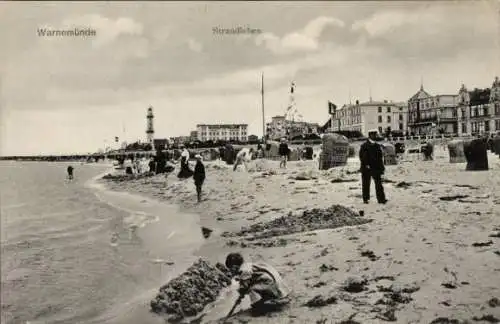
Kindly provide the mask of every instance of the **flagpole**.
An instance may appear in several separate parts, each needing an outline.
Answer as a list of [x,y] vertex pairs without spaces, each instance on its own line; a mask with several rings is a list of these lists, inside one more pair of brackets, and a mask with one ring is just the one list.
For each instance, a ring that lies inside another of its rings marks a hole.
[[330,108],[330,101],[328,101],[328,106],[331,117],[330,123],[331,121],[330,129],[333,134],[334,128],[334,117],[333,113]]
[[261,102],[262,110],[262,116],[263,134],[263,143],[266,144],[266,135],[265,120],[265,116],[264,97],[264,74],[262,71],[261,88],[261,98],[262,104]]

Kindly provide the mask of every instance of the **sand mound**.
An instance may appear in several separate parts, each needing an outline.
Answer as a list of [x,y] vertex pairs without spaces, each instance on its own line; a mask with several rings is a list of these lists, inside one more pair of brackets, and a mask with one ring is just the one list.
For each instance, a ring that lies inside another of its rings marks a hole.
[[316,208],[304,211],[302,214],[296,215],[290,213],[286,216],[283,216],[266,223],[260,223],[252,225],[247,228],[242,228],[239,232],[231,234],[226,232],[223,236],[245,236],[249,234],[254,234],[252,239],[260,239],[316,230],[321,229],[335,228],[347,226],[359,225],[371,222],[371,220],[360,217],[358,213],[346,207],[339,205],[334,205],[325,209]]
[[125,181],[141,179],[153,177],[156,174],[153,172],[145,172],[147,173],[137,174],[108,174],[103,176],[102,179],[104,180],[116,182],[121,182]]
[[230,285],[231,281],[228,270],[224,265],[218,263],[214,266],[202,259],[199,259],[182,274],[169,282],[161,288],[156,298],[151,301],[151,310],[158,314],[165,314],[174,319],[181,319],[199,314],[205,307],[208,304],[215,301],[222,289]]

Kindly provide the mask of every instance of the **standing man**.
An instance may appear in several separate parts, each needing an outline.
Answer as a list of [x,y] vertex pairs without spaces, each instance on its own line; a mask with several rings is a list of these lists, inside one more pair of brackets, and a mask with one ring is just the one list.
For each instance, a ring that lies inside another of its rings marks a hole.
[[286,138],[282,138],[278,149],[281,160],[280,163],[280,168],[284,167],[285,169],[287,163],[289,152],[289,148],[286,142]]
[[236,156],[236,160],[234,166],[233,171],[237,171],[236,170],[239,164],[244,164],[246,172],[247,170],[248,172],[248,167],[247,163],[251,161],[253,150],[253,148],[244,148],[240,150]]
[[74,169],[71,165],[67,167],[68,178],[69,180],[73,180],[73,171]]
[[381,147],[382,146],[375,142],[376,136],[376,132],[370,132],[367,141],[361,145],[359,155],[361,165],[362,189],[363,203],[368,204],[370,197],[370,189],[371,179],[373,178],[375,185],[376,195],[378,203],[383,204],[387,202],[382,184],[381,176],[384,174],[385,169],[383,161],[383,152]]
[[239,287],[238,291],[242,299],[245,295],[249,295],[251,302],[252,313],[256,315],[262,315],[267,312],[277,310],[288,303],[289,290],[285,285],[283,280],[278,271],[271,266],[265,263],[258,263],[244,262],[243,256],[239,253],[229,253],[226,258],[225,265],[231,272],[232,276],[236,278],[239,283]]
[[194,157],[196,158],[196,163],[193,176],[194,181],[196,188],[198,203],[202,201],[201,200],[202,186],[205,179],[205,168],[202,162],[202,156],[198,154]]

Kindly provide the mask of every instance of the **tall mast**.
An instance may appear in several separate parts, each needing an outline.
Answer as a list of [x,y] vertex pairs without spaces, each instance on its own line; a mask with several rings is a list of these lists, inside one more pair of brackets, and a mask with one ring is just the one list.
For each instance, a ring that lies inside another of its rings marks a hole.
[[262,103],[261,101],[262,111],[262,116],[263,134],[263,142],[266,143],[266,134],[265,121],[265,117],[264,98],[264,74],[262,71],[261,88],[261,97]]

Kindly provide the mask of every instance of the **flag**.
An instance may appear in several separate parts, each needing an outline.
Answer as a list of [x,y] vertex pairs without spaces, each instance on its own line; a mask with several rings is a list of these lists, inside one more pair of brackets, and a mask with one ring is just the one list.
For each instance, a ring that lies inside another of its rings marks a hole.
[[291,84],[291,91],[290,91],[292,95],[294,92],[295,88],[295,84],[293,81]]
[[329,101],[328,100],[328,104],[329,114],[331,115],[335,115],[335,114],[337,107],[335,104]]

